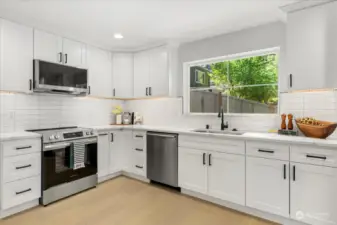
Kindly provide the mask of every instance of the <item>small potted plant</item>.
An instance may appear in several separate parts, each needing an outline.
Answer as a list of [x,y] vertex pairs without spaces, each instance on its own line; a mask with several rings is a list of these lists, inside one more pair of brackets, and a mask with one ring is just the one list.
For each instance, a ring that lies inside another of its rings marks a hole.
[[114,110],[111,112],[116,115],[116,124],[120,125],[121,123],[122,125],[122,114],[123,110],[121,106],[117,105],[119,106],[115,106]]

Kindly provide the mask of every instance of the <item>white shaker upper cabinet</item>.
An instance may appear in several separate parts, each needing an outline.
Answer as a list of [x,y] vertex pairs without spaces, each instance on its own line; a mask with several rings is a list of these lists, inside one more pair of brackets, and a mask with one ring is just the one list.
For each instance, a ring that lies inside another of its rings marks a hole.
[[295,163],[291,163],[291,183],[290,187],[291,193],[290,197],[291,199],[291,218],[310,224],[321,225],[337,225],[337,168],[309,165]]
[[134,54],[134,97],[137,98],[148,97],[149,95],[149,82],[150,64],[150,60],[148,52],[140,52]]
[[88,60],[88,71],[90,91],[90,95],[98,97],[113,97],[113,89],[111,67],[112,69],[111,60],[111,53],[107,51],[103,50],[90,46],[89,45],[87,54]]
[[246,206],[254,208],[274,214],[280,215],[285,217],[289,217],[289,161],[282,161],[269,159],[250,157],[246,157]]
[[0,89],[8,91],[29,92],[32,90],[33,64],[33,29],[28,27],[11,22],[6,20],[2,20],[0,24],[1,28],[1,44],[0,48],[1,54],[0,73],[1,77],[0,82]]
[[287,45],[286,49],[288,84],[288,89],[291,90],[312,89],[323,88],[333,88],[337,87],[337,65],[335,62],[337,55],[337,28],[337,2],[333,2],[327,4],[314,7],[294,12],[288,14],[287,31]]
[[34,59],[36,59],[54,63],[58,63],[63,64],[62,39],[62,37],[57,36],[53,34],[42,31],[36,30],[34,30]]
[[167,96],[169,95],[169,91],[168,60],[168,52],[165,46],[160,48],[157,48],[150,51],[150,68],[149,91],[150,96]]
[[64,38],[63,41],[63,49],[64,57],[63,61],[65,65],[82,68],[85,67],[86,59],[85,51],[86,46],[83,44],[79,42],[74,41],[67,39]]
[[232,202],[237,203],[235,204],[245,205],[245,155],[236,155],[223,153],[209,152],[208,159],[208,194],[213,197]]
[[133,98],[133,87],[134,59],[133,54],[114,54],[112,59],[112,63],[113,85],[114,86],[113,91],[113,95],[114,97],[123,98]]
[[207,194],[207,172],[208,168],[207,163],[207,152],[204,151],[185,148],[179,148],[179,186],[182,188],[204,194]]

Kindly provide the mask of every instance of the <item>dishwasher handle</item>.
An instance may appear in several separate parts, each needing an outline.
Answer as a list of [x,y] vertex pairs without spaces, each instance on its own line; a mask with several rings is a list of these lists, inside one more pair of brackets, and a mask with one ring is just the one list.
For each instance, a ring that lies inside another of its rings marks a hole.
[[160,137],[169,138],[176,138],[176,135],[165,134],[153,133],[147,133],[147,135]]

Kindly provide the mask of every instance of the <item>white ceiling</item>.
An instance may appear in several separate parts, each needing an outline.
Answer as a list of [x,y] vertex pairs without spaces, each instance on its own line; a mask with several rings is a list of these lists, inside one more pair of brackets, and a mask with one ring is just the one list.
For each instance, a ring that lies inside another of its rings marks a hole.
[[[131,51],[171,42],[178,43],[200,39],[234,31],[274,21],[281,20],[285,18],[279,7],[299,0],[0,0],[0,17],[5,18],[71,38],[105,48],[120,51]],[[119,40],[113,39],[114,33],[122,33],[125,39]]]

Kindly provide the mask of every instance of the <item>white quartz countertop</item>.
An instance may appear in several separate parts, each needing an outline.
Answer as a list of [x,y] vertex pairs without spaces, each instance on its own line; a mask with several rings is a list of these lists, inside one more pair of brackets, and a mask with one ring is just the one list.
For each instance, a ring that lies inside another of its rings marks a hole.
[[16,140],[23,139],[36,138],[40,138],[41,136],[42,135],[35,133],[31,132],[27,132],[23,131],[21,132],[16,132],[4,133],[0,133],[0,141],[5,141]]
[[110,125],[106,126],[95,126],[90,128],[96,129],[97,131],[104,130],[118,130],[122,129],[127,130],[134,130],[151,131],[160,132],[175,133],[187,135],[204,136],[222,138],[227,138],[243,140],[252,141],[267,141],[284,143],[289,144],[302,144],[315,145],[323,147],[328,147],[337,148],[337,140],[321,139],[310,138],[301,136],[291,136],[281,135],[274,133],[245,132],[244,134],[240,135],[223,134],[209,133],[200,133],[194,132],[195,128],[188,128],[166,127],[157,126],[139,125],[122,126],[116,125]]

